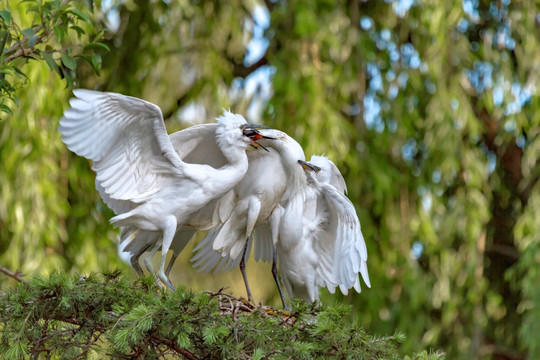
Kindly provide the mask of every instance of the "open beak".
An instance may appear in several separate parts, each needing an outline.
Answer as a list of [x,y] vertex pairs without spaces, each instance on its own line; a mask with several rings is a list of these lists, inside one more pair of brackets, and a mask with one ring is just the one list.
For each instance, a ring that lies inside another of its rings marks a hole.
[[267,136],[262,135],[257,129],[271,129],[270,127],[259,125],[249,124],[245,124],[244,129],[243,127],[243,132],[245,136],[249,137],[251,146],[257,149],[262,148],[268,152],[270,151],[265,147],[257,142],[257,140],[264,139],[276,140],[275,139],[275,138]]
[[298,160],[298,162],[303,169],[307,171],[315,171],[317,174],[321,169],[321,168],[313,164],[302,160]]

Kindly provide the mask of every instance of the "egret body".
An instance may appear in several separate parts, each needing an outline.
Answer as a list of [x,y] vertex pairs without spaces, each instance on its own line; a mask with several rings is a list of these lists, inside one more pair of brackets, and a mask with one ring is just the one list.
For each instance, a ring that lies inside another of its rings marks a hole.
[[208,165],[184,163],[178,155],[166,131],[161,111],[156,105],[136,98],[113,93],[106,93],[79,89],[73,91],[76,97],[70,100],[71,108],[65,111],[59,126],[63,142],[74,152],[93,161],[93,169],[96,173],[96,181],[110,203],[114,203],[117,210],[126,210],[109,220],[117,226],[126,226],[145,231],[153,231],[162,233],[162,242],[154,245],[151,255],[162,245],[162,254],[158,276],[169,288],[175,289],[165,273],[166,255],[172,242],[178,226],[188,222],[190,216],[209,202],[222,196],[242,179],[248,168],[246,149],[254,141],[245,134],[249,126],[242,116],[227,112],[218,118],[215,133],[216,142],[228,163],[218,169]]
[[280,228],[280,239],[277,250],[281,277],[285,288],[291,297],[299,297],[308,302],[313,302],[319,299],[319,287],[326,287],[333,293],[338,286],[345,295],[351,287],[360,292],[359,272],[369,288],[371,286],[367,269],[367,249],[360,228],[360,224],[354,206],[344,194],[346,190],[345,182],[336,166],[326,157],[313,155],[309,163],[301,162],[306,170],[309,185],[304,193],[304,198],[296,197],[285,207]]

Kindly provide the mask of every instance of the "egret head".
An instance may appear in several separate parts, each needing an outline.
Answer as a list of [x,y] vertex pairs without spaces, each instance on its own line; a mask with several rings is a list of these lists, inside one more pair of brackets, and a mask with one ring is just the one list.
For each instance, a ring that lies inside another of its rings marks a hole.
[[316,182],[320,184],[327,183],[331,183],[331,168],[330,161],[327,157],[323,156],[319,156],[313,155],[309,162],[299,160],[298,162],[306,172],[306,174],[310,180]]
[[318,166],[312,163],[302,160],[298,160],[298,163],[305,171],[310,173],[313,172],[317,173],[321,171],[321,167]]
[[[297,160],[305,160],[304,152],[300,144],[284,132],[273,129],[261,129],[260,132],[265,138],[260,139],[259,144],[270,147],[280,153],[283,162],[289,167],[295,171],[298,169],[300,174],[303,174],[300,168],[297,168]],[[272,137],[272,141],[265,140]]]
[[333,186],[341,192],[346,193],[347,189],[344,179],[339,170],[336,166],[328,157],[324,156],[312,155],[310,161],[303,164],[299,161],[300,165],[305,169],[310,181],[320,184],[329,184]]
[[[298,164],[302,167],[306,176],[307,183],[312,187],[318,190],[320,186],[326,182],[324,178],[325,173],[324,169],[320,166],[312,162],[302,161],[304,160],[298,160]],[[312,159],[313,161],[313,156]]]
[[265,126],[250,124],[245,124],[243,128],[243,134],[250,139],[250,144],[253,148],[257,149],[261,148],[268,152],[269,151],[266,147],[256,141],[262,139],[275,140],[275,138],[261,134],[257,129],[271,129]]
[[[263,136],[258,140],[259,145],[271,147],[280,152],[282,156],[290,157],[291,161],[294,157],[294,163],[298,158],[305,159],[301,146],[292,138],[285,133],[279,130],[268,128],[260,128],[259,133]],[[272,141],[268,141],[269,138]]]
[[239,114],[235,114],[228,111],[224,111],[224,114],[216,119],[219,127],[216,130],[216,138],[220,146],[226,144],[230,146],[238,145],[244,148],[251,146],[255,148],[262,148],[268,151],[265,147],[259,144],[256,140],[265,139],[271,140],[274,138],[263,135],[256,129],[269,129],[268,127],[247,123],[243,116]]

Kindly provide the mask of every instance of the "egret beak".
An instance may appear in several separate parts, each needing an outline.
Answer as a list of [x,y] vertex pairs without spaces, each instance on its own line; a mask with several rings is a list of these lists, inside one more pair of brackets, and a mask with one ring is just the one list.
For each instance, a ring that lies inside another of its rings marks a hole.
[[307,162],[303,160],[298,160],[298,162],[303,169],[309,172],[314,171],[317,173],[321,170],[321,168],[311,163]]
[[264,126],[260,125],[246,124],[243,127],[243,135],[249,137],[251,146],[256,149],[262,148],[268,152],[270,151],[265,147],[257,142],[257,140],[264,139],[275,140],[275,138],[274,138],[260,134],[260,133],[257,129],[257,128],[264,129],[271,129],[271,128]]
[[245,124],[245,128],[260,129],[272,129],[272,128],[267,126],[255,124],[253,124],[247,123],[249,124]]

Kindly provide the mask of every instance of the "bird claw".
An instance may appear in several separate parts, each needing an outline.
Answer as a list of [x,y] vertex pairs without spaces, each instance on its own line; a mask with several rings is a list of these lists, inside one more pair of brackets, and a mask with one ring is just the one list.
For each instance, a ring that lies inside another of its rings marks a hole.
[[174,292],[176,291],[176,290],[170,279],[163,273],[164,274],[159,274],[159,278],[161,281],[166,287]]

